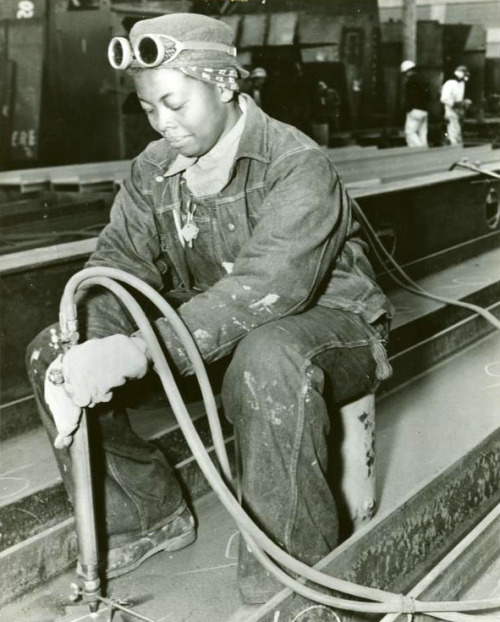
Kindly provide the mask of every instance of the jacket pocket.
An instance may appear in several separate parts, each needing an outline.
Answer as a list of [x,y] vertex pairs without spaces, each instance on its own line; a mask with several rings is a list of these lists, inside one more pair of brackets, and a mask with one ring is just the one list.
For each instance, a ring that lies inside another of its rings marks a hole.
[[242,247],[250,237],[252,233],[252,226],[249,220],[248,213],[248,204],[245,196],[242,196],[218,202],[214,220],[214,233],[222,256],[226,259],[235,259],[240,252]]

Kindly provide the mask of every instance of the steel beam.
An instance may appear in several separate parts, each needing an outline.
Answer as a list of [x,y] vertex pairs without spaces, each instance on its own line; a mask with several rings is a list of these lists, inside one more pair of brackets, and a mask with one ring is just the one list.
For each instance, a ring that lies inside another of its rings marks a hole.
[[[500,502],[500,430],[499,429],[436,478],[425,483],[395,510],[377,518],[344,543],[315,567],[333,576],[360,584],[405,594],[438,563],[440,559]],[[307,610],[313,603],[284,589],[267,604],[244,616],[245,622],[290,622],[295,619],[308,622]],[[367,615],[331,609],[341,622],[366,622]],[[324,610],[324,621],[334,619],[330,611]],[[475,569],[463,567],[464,578]],[[439,597],[447,595],[444,586],[438,593]],[[370,620],[381,619],[380,615],[370,616]],[[321,615],[321,611],[316,609],[315,616]]]

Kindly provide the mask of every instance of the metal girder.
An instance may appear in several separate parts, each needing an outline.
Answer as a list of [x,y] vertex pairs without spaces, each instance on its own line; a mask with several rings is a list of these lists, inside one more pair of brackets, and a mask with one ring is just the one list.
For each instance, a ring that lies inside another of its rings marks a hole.
[[[487,522],[489,523],[472,542],[463,553],[441,572],[433,574],[427,586],[415,591],[414,597],[423,600],[431,601],[448,600],[460,600],[464,592],[469,589],[498,557],[500,549],[500,520],[497,506],[480,525]],[[435,622],[435,618],[423,613],[414,615],[413,622]],[[401,622],[406,619],[407,615],[397,616],[387,616],[380,622]],[[490,521],[490,516],[494,514],[495,518]],[[489,614],[495,614],[492,610]]]
[[[499,429],[437,477],[426,483],[395,510],[378,518],[339,547],[315,567],[328,574],[360,584],[405,594],[500,501],[500,431]],[[325,621],[337,619],[343,622],[366,622],[367,615],[338,610],[312,609],[313,603],[284,589],[275,598],[245,617],[245,622],[282,622],[318,620],[323,616]],[[454,588],[446,588],[444,581],[436,593],[441,598],[455,595]],[[474,564],[468,568],[462,567],[462,584],[475,571]],[[370,616],[370,620],[381,619],[380,615]],[[484,558],[485,553],[482,549],[478,554]]]

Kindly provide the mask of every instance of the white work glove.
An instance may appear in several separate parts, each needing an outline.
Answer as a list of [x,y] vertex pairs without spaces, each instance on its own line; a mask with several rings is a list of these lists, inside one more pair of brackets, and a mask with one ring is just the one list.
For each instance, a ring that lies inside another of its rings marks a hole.
[[62,369],[65,391],[71,398],[74,404],[79,407],[91,407],[98,403],[111,401],[112,395],[112,389],[122,385],[128,380],[142,378],[148,371],[147,347],[143,340],[137,337],[130,337],[123,335],[115,335],[99,339],[92,339],[71,348],[64,354],[62,362]]
[[74,404],[71,398],[66,392],[64,388],[64,384],[54,384],[53,378],[60,375],[62,381],[62,355],[59,355],[52,363],[49,367],[46,373],[44,387],[44,394],[45,400],[53,416],[58,432],[54,445],[56,448],[61,449],[70,445],[72,441],[72,435],[78,427],[82,411],[82,409]]

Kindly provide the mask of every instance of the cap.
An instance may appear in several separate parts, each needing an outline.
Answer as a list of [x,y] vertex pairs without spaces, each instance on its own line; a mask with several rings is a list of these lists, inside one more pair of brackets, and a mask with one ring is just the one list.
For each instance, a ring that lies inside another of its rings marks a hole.
[[455,73],[461,73],[465,75],[470,75],[470,72],[467,66],[463,65],[459,65],[461,66],[457,66],[455,70]]
[[[129,35],[130,43],[133,47],[139,38],[144,35],[155,35],[172,37],[181,42],[205,42],[221,44],[229,47],[234,46],[235,33],[231,27],[223,22],[207,16],[193,13],[173,13],[137,22],[132,28]],[[248,72],[238,65],[234,56],[219,50],[189,49],[183,51],[174,59],[167,64],[169,68],[196,66],[201,67],[219,68],[234,67],[238,70],[241,77],[248,77]]]
[[410,60],[406,60],[401,63],[400,69],[401,73],[405,73],[410,70],[416,67],[416,63],[414,61]]
[[265,69],[260,67],[255,67],[257,68],[253,69],[250,75],[251,78],[267,78],[267,73]]

